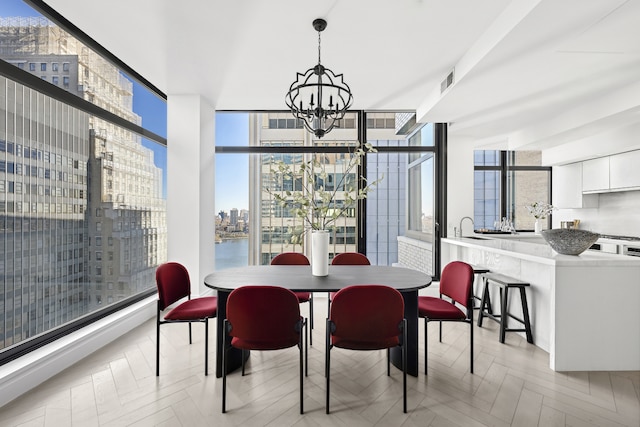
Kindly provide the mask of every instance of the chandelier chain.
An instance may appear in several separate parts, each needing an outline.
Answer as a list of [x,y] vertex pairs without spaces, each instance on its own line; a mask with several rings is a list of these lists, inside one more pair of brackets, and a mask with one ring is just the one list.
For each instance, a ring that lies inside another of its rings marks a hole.
[[318,31],[318,64],[321,64],[321,33],[322,32]]

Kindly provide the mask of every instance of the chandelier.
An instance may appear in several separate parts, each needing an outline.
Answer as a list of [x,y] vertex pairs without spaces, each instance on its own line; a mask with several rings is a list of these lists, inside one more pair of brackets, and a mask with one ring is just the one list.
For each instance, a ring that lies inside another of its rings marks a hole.
[[307,130],[319,138],[331,131],[344,116],[353,101],[353,97],[349,87],[343,80],[343,75],[335,73],[321,64],[321,32],[326,28],[327,22],[323,19],[315,19],[312,26],[318,33],[318,64],[304,72],[296,74],[296,80],[292,83],[286,96],[286,103],[295,117],[301,120]]

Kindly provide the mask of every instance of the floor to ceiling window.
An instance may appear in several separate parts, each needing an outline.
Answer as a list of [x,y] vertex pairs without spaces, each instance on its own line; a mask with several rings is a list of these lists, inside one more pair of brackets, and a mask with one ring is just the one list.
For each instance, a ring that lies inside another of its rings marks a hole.
[[[303,188],[303,175],[295,172],[303,162],[316,157],[324,166],[325,176],[318,180],[324,188],[331,189],[356,179],[356,173],[345,174],[345,168],[351,152],[365,140],[375,148],[377,152],[367,153],[359,173],[367,177],[367,183],[382,178],[364,201],[344,214],[331,229],[330,256],[343,252],[354,251],[364,252],[375,265],[389,265],[398,262],[398,236],[406,235],[407,177],[410,156],[419,158],[421,152],[433,152],[433,144],[410,143],[405,135],[396,134],[395,113],[369,112],[349,112],[338,128],[318,141],[287,112],[248,113],[248,130],[240,143],[225,129],[235,116],[246,116],[247,113],[218,112],[215,125],[220,130],[216,137],[216,183],[217,237],[216,254],[221,253],[224,246],[246,249],[246,264],[268,264],[276,254],[286,251],[310,252],[310,244],[305,233],[298,243],[292,243],[291,236],[301,231],[303,221],[286,208],[277,204],[273,192],[297,191]],[[277,179],[272,172],[273,163],[280,160],[294,169],[294,175],[286,179]],[[216,269],[236,265],[235,261],[224,259],[222,254],[216,256]],[[333,208],[338,208],[346,195],[345,188],[336,188],[338,192]],[[238,181],[245,183],[245,201],[231,201],[242,190],[237,187]],[[425,212],[425,222],[433,221],[432,205],[425,201],[431,211]],[[242,128],[247,127],[243,118],[236,125]],[[234,210],[238,211],[238,221],[234,222]],[[246,176],[239,176],[231,170],[242,172]],[[231,194],[226,187],[237,188]],[[366,123],[364,130],[359,127],[359,123]],[[230,164],[238,161],[238,168]],[[433,193],[433,180],[429,187]],[[427,197],[421,193],[417,197]]]
[[166,169],[166,106],[162,94],[153,93],[139,76],[105,52],[95,50],[82,34],[69,34],[65,20],[58,16],[45,17],[18,0],[7,0],[3,2],[0,30],[0,278],[0,362],[5,363],[60,335],[73,330],[155,291],[154,279],[155,267],[166,259],[165,183]]

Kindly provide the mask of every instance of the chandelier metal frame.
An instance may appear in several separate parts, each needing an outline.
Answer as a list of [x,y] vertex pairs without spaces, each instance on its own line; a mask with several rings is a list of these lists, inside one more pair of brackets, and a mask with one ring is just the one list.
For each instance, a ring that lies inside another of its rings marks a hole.
[[318,64],[310,68],[304,73],[296,73],[296,79],[291,85],[285,99],[287,105],[295,117],[301,120],[305,128],[317,137],[321,138],[333,129],[345,115],[353,102],[353,96],[349,87],[343,80],[343,74],[336,74],[321,64],[321,32],[327,27],[327,22],[321,18],[313,20],[313,27],[318,33]]

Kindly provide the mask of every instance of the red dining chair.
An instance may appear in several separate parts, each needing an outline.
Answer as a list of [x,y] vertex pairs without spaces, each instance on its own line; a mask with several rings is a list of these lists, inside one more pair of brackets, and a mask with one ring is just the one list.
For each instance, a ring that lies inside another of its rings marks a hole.
[[233,290],[228,297],[226,307],[226,316],[224,331],[224,338],[225,348],[223,354],[223,376],[222,413],[226,413],[226,387],[228,352],[231,347],[241,349],[243,353],[243,364],[242,373],[244,376],[244,352],[248,350],[278,350],[298,346],[299,351],[300,377],[300,413],[303,414],[303,338],[302,327],[306,328],[306,319],[301,318],[298,299],[293,292],[285,288],[274,286],[245,286]]
[[403,385],[403,412],[407,413],[406,379],[407,355],[405,345],[407,341],[407,323],[404,317],[404,300],[400,292],[393,288],[381,285],[356,285],[343,288],[335,294],[331,307],[326,329],[326,413],[329,413],[330,403],[330,352],[333,347],[355,350],[374,350],[387,349],[387,373],[390,377],[390,366],[389,349],[401,345],[402,355]]
[[[418,297],[418,303],[419,317],[424,317],[425,321],[424,335],[425,341],[425,376],[427,372],[427,324],[431,321],[439,321],[439,341],[442,342],[442,322],[461,322],[468,323],[470,327],[470,371],[473,375],[473,305],[473,290],[474,274],[472,265],[457,260],[446,265],[442,272],[440,282],[440,298],[425,296]],[[452,302],[446,301],[443,297],[449,298]],[[463,307],[464,311],[459,308],[456,303]]]
[[[335,255],[331,263],[333,265],[370,265],[370,261],[366,256],[360,253],[356,252],[346,252]],[[336,292],[330,292],[328,299],[328,314],[330,311],[330,304]]]
[[[187,322],[189,326],[189,343],[192,344],[192,330],[191,323],[196,322],[203,322],[205,326],[205,375],[208,375],[208,320],[217,316],[217,297],[203,297],[191,299],[190,281],[188,272],[184,266],[175,262],[168,262],[159,266],[156,271],[156,283],[158,291],[157,316],[156,371],[156,376],[159,376],[160,354],[160,326],[169,323]],[[183,298],[188,298],[173,308],[162,318],[162,312],[170,306]]]
[[[304,254],[295,252],[285,252],[275,256],[271,261],[271,265],[310,265],[309,259]],[[309,316],[311,329],[314,330],[313,299],[313,294],[310,292],[294,292],[296,295],[300,303],[308,302],[310,312]],[[311,334],[309,343],[312,345],[312,334]]]

